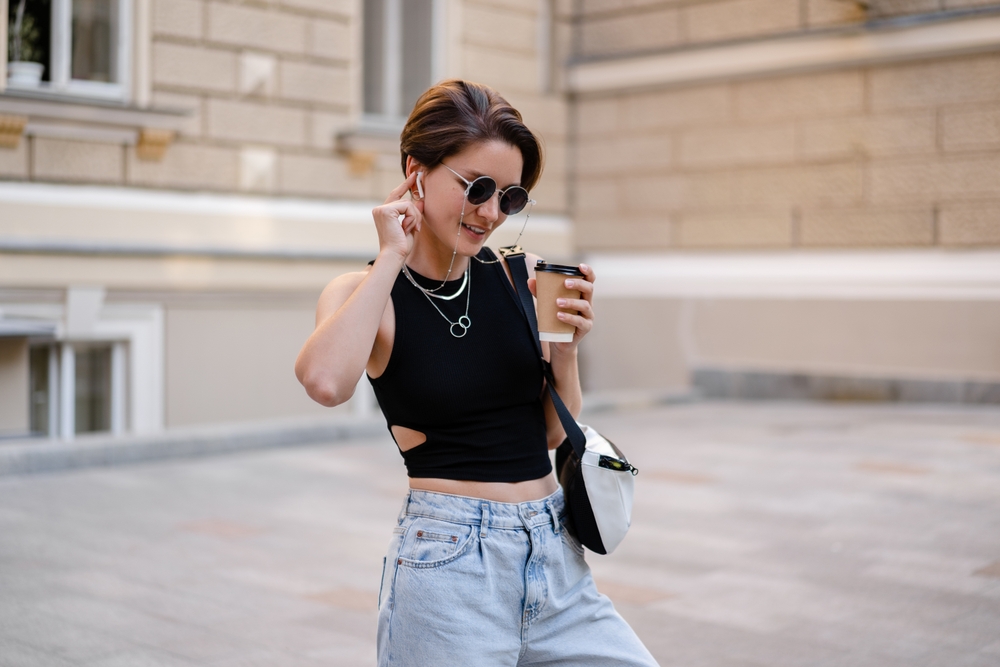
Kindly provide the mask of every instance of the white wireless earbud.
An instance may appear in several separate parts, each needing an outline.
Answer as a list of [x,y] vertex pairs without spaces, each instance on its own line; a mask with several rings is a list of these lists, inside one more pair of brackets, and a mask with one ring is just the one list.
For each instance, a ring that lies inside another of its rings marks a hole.
[[418,192],[419,197],[421,200],[425,197],[422,185],[422,178],[423,172],[418,172],[416,178],[416,185]]

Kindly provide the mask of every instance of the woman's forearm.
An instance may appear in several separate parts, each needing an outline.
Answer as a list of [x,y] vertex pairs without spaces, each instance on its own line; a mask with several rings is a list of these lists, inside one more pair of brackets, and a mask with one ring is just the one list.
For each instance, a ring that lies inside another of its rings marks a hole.
[[366,276],[340,306],[319,323],[303,347],[296,362],[296,374],[311,398],[326,406],[338,405],[351,397],[371,355],[378,330],[395,281],[404,259],[396,253],[381,253]]
[[[578,416],[582,407],[582,392],[579,375],[578,353],[576,348],[569,352],[561,353],[553,347],[551,355],[552,372],[555,379],[555,387],[561,399],[574,418]],[[548,444],[550,448],[557,446],[567,437],[551,400],[547,397],[545,401],[545,408]]]

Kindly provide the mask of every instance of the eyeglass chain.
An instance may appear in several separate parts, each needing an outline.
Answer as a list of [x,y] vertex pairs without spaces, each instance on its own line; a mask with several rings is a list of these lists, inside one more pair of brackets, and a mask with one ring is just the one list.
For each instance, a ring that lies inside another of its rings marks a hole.
[[[464,199],[456,239],[456,243],[448,270],[444,279],[438,287],[431,289],[425,288],[417,283],[410,273],[404,262],[402,269],[404,274],[412,285],[425,295],[429,302],[450,325],[450,334],[457,338],[465,337],[471,325],[471,320],[468,315],[471,298],[471,262],[467,267],[462,285],[454,294],[447,296],[438,295],[433,293],[443,288],[448,281],[457,255],[457,249],[464,220],[465,206],[468,199]],[[457,322],[453,322],[439,309],[432,299],[451,300],[457,298],[465,289],[468,285],[466,310],[464,315],[460,317]],[[530,217],[531,208],[530,207],[514,245],[518,244]],[[483,264],[493,264],[501,262],[501,258],[490,260],[482,260],[475,256],[471,258]],[[536,202],[529,198],[528,203],[532,207]],[[454,332],[456,326],[462,331],[459,335]]]
[[[436,296],[433,294],[443,288],[448,281],[457,256],[457,248],[460,240],[461,230],[464,223],[464,216],[467,198],[463,203],[459,224],[456,236],[456,242],[450,262],[448,270],[441,284],[432,289],[420,286],[411,279],[411,283],[427,295]],[[531,209],[536,202],[532,199],[528,199],[528,203],[530,207],[514,244],[513,245],[517,246],[526,228],[527,223],[530,218]],[[501,258],[490,260],[482,260],[477,257],[472,258],[483,264],[493,264],[501,262]],[[461,293],[462,287],[455,294],[450,297],[435,297],[447,300],[454,298]]]

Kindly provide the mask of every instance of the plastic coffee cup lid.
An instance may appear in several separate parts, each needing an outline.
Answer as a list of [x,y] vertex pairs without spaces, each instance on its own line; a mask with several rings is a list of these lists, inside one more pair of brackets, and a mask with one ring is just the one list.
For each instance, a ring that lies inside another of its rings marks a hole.
[[582,276],[584,275],[577,266],[564,265],[558,264],[548,263],[543,260],[538,260],[535,267],[535,271],[541,271],[557,273],[576,276]]

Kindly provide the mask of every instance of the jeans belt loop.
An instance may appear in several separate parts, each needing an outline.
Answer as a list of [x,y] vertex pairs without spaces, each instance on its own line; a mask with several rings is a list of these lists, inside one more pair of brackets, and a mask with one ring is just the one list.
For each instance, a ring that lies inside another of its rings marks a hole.
[[554,505],[551,500],[546,502],[547,509],[551,517],[553,526],[554,533],[558,535],[560,532],[560,528],[558,515],[555,509]]
[[487,534],[487,528],[489,520],[489,507],[488,503],[482,503],[482,512],[480,534],[480,538],[482,539],[486,538]]

